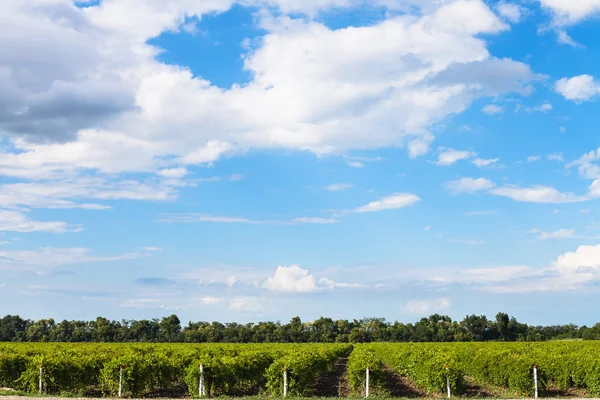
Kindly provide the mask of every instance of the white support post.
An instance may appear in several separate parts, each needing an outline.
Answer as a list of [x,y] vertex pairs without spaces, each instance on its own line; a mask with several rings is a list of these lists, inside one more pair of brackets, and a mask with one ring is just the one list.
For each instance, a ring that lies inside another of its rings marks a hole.
[[204,374],[204,368],[202,362],[200,365],[199,390],[199,397],[204,397],[205,393]]
[[370,369],[368,366],[366,369],[366,376],[365,393],[365,397],[369,397],[370,376]]
[[119,398],[122,397],[122,386],[123,372],[123,368],[124,367],[120,366],[119,381],[119,391],[118,396]]
[[288,387],[288,383],[287,376],[288,378],[287,369],[288,368],[284,368],[283,377],[283,396],[284,398],[287,397]]
[[447,390],[447,397],[450,398],[451,398],[451,390],[449,378],[449,367],[450,366],[446,365]]
[[42,394],[43,392],[43,366],[40,366],[39,372],[40,370],[39,379],[39,394]]
[[538,366],[534,365],[534,371],[533,369],[534,377],[535,394],[535,399],[538,399],[538,382],[537,367]]

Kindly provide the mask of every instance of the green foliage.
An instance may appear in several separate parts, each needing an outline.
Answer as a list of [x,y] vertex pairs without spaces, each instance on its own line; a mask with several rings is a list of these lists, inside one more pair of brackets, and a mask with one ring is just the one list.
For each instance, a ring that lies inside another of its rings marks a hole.
[[296,395],[300,396],[311,395],[308,391],[310,386],[319,375],[327,371],[332,369],[337,359],[341,356],[345,354],[351,349],[351,345],[332,344],[326,345],[321,344],[317,345],[311,345],[297,346],[295,350],[278,359],[273,362],[266,372],[266,388],[268,393],[275,396],[283,394],[283,373],[287,370],[288,392],[292,396]]
[[186,387],[192,396],[198,396],[200,362],[204,365],[207,394],[214,396],[240,396],[268,389],[274,394],[281,395],[283,366],[287,365],[290,372],[289,388],[291,394],[307,393],[307,389],[318,375],[332,368],[338,357],[349,352],[351,345],[335,344],[302,345],[298,344],[105,344],[67,344],[45,343],[28,344],[14,343],[0,343],[0,385],[34,394],[38,392],[39,376],[39,366],[43,366],[43,391],[48,394],[83,394],[100,391],[107,396],[117,396],[119,389],[120,368],[123,367],[122,389],[125,396],[138,397],[148,396],[155,392],[167,393],[179,387]]
[[[108,344],[0,343],[0,387],[6,387],[33,394],[38,392],[39,366],[44,365],[43,384],[45,393],[82,395],[101,392],[107,396],[117,396],[119,386],[119,368],[123,366],[123,389],[126,396],[144,397],[186,388],[192,396],[198,396],[199,364],[204,363],[206,393],[212,396],[241,396],[265,391],[274,396],[281,396],[283,389],[283,370],[288,370],[288,393],[292,396],[308,396],[317,377],[332,368],[338,358],[349,353],[352,348],[350,344]],[[533,366],[537,366],[540,393],[550,386],[565,389],[573,387],[587,390],[589,395],[600,396],[600,342],[566,341],[539,343],[373,343],[355,345],[348,362],[349,381],[354,394],[364,394],[366,367],[370,368],[370,395],[383,395],[391,370],[410,379],[429,393],[444,393],[448,379],[454,395],[460,395],[464,390],[465,375],[486,386],[500,387],[528,396],[533,395]]]
[[[452,391],[456,394],[461,394],[464,390],[464,374],[458,363],[455,355],[448,351],[441,349],[439,345],[421,344],[399,344],[380,343],[357,345],[355,352],[363,353],[370,358],[372,363],[376,360],[388,366],[395,372],[412,380],[419,386],[431,393],[438,392],[445,392],[447,385],[447,378],[449,378]],[[351,373],[350,378],[354,391],[362,382],[354,381]],[[371,380],[376,388],[380,381],[376,370],[375,381]],[[349,369],[354,370],[355,366],[350,364]],[[365,367],[362,361],[359,369]],[[450,368],[446,369],[447,364]]]
[[364,395],[366,384],[366,369],[369,368],[369,385],[370,393],[376,394],[382,391],[386,381],[386,373],[384,368],[384,364],[380,357],[375,350],[365,345],[356,345],[348,360],[348,376],[351,389],[354,394],[360,395]]

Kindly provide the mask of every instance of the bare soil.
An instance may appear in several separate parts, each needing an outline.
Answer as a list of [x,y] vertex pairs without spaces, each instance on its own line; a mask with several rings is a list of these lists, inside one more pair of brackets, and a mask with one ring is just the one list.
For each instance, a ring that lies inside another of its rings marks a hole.
[[386,384],[383,389],[393,397],[412,398],[422,398],[427,397],[427,393],[416,385],[413,381],[406,377],[400,375],[395,372],[389,366],[385,366],[385,370],[387,377]]
[[348,379],[348,357],[346,356],[338,359],[333,369],[319,376],[315,382],[313,390],[314,395],[318,397],[347,397],[351,395],[351,390]]

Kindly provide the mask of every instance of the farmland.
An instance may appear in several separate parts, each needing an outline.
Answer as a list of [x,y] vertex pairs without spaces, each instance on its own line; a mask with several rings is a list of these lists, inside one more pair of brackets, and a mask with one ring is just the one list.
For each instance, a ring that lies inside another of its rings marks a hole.
[[[494,396],[498,395],[531,396],[534,390],[533,367],[537,366],[540,395],[555,393],[600,396],[600,342],[567,341],[539,343],[418,343],[318,344],[110,344],[8,343],[0,344],[0,386],[34,394],[39,391],[41,366],[43,393],[49,395],[118,396],[120,384],[124,397],[152,397],[168,395],[174,397],[198,396],[202,363],[204,393],[207,397],[263,395],[278,397],[282,396],[285,378],[288,396],[327,396],[318,386],[336,386],[343,381],[347,387],[344,392],[333,392],[333,395],[365,395],[366,368],[370,370],[370,395],[392,395],[435,396],[445,393],[449,384],[453,395],[469,395],[474,387],[484,388],[483,395]],[[391,388],[390,383],[395,380],[396,388]]]

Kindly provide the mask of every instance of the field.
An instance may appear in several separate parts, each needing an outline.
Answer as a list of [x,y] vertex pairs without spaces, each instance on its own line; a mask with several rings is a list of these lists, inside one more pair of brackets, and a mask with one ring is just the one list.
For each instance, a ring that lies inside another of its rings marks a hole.
[[348,397],[365,395],[367,367],[369,370],[369,392],[370,396],[417,397],[444,397],[449,385],[453,396],[480,397],[515,397],[532,396],[534,392],[533,369],[537,366],[539,396],[583,397],[600,395],[600,342],[571,341],[538,343],[379,343],[351,345],[347,344],[112,344],[0,343],[0,387],[35,394],[39,392],[41,366],[42,393],[46,395],[101,397],[117,397],[121,388],[123,397],[198,397],[202,366],[205,396],[261,396],[282,397],[285,379],[288,396]]

